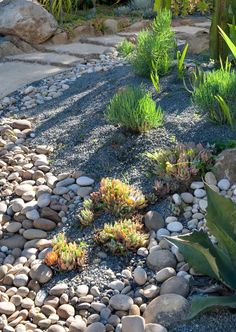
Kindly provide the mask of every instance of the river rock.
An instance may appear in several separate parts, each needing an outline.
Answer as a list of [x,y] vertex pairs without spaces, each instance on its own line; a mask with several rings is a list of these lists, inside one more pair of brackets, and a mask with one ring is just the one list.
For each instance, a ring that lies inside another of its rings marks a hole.
[[143,316],[145,320],[146,324],[151,323],[157,323],[162,325],[166,328],[172,328],[176,326],[180,322],[186,319],[190,306],[188,302],[185,298],[180,295],[174,294],[167,294],[165,295],[161,295],[156,298],[150,302],[145,311]]
[[159,229],[164,227],[165,223],[164,224],[164,220],[160,213],[159,213],[156,211],[150,211],[148,212],[147,212],[144,218],[144,222],[146,227],[150,230],[155,230],[155,231],[159,230]]
[[189,292],[189,285],[188,281],[184,278],[183,277],[173,276],[162,283],[160,290],[160,295],[169,294],[178,294],[186,298],[188,296]]
[[56,228],[56,223],[48,219],[44,218],[40,218],[35,220],[34,220],[33,224],[35,228],[40,229],[46,231],[50,231]]
[[14,313],[16,309],[14,304],[10,302],[0,302],[0,314],[4,314],[8,316],[13,314]]
[[122,326],[122,332],[144,332],[145,330],[145,322],[143,317],[135,315],[129,315],[131,316],[126,316],[122,317],[122,322],[121,320]]
[[147,279],[147,275],[146,271],[141,267],[139,266],[134,270],[133,274],[135,282],[139,285],[144,285],[146,283]]
[[32,266],[29,274],[33,280],[37,280],[39,283],[43,284],[48,282],[51,278],[53,273],[51,269],[47,265],[43,264],[37,264],[39,265],[34,265]]
[[116,310],[121,310],[128,311],[131,307],[133,304],[133,299],[130,297],[126,295],[122,294],[118,294],[113,296],[112,296],[109,302],[110,306]]
[[163,326],[159,324],[155,324],[151,323],[150,324],[146,324],[145,328],[145,332],[167,332],[166,328]]
[[159,246],[153,246],[155,247],[151,248],[149,255],[147,257],[147,263],[148,267],[156,271],[159,271],[166,267],[170,267],[175,268],[177,263],[175,257],[172,252],[171,252],[168,250],[160,250]]

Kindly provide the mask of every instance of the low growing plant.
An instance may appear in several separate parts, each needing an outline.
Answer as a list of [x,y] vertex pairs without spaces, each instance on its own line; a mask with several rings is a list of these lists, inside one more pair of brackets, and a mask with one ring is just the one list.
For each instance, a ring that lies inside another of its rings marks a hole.
[[150,129],[155,128],[163,124],[163,114],[160,106],[156,109],[156,102],[152,98],[150,93],[147,93],[143,87],[128,87],[123,90],[117,93],[112,99],[105,113],[106,118],[112,123],[116,125],[120,125],[127,130],[137,133],[147,132]]
[[148,235],[143,232],[143,226],[141,222],[141,217],[136,217],[132,219],[126,219],[115,222],[113,225],[105,224],[102,230],[97,231],[95,235],[95,241],[109,250],[112,254],[125,255],[129,251],[135,251],[139,248],[147,245]]
[[176,191],[179,187],[183,186],[187,186],[192,179],[198,175],[203,175],[207,171],[213,166],[214,158],[211,149],[206,149],[200,144],[197,145],[193,144],[178,144],[177,146],[172,148],[166,149],[160,149],[152,153],[146,153],[151,169],[153,174],[157,176],[157,180],[155,186],[157,194],[164,195],[171,191]]
[[119,53],[122,57],[127,57],[133,52],[134,48],[134,44],[129,41],[125,39],[118,47],[117,49]]
[[175,40],[174,33],[171,28],[171,13],[166,10],[162,10],[159,14],[154,20],[150,30],[144,30],[138,33],[137,40],[137,44],[135,49],[131,58],[131,63],[136,73],[142,76],[145,76],[149,78],[152,71],[152,63],[154,60],[156,67],[158,75],[165,75],[169,71],[174,58],[174,52],[176,45]]
[[193,94],[193,103],[198,106],[202,110],[208,113],[211,119],[221,123],[226,123],[232,126],[232,122],[231,120],[234,116],[235,109],[236,105],[236,100],[235,96],[236,92],[236,72],[227,70],[221,68],[221,69],[210,72],[205,75],[203,80],[200,84],[195,90]]
[[188,263],[197,271],[214,279],[224,284],[229,290],[228,292],[230,296],[220,296],[196,297],[193,299],[189,318],[192,318],[202,311],[211,309],[213,307],[218,306],[236,308],[236,297],[235,293],[236,289],[236,205],[230,200],[217,193],[207,186],[206,188],[207,192],[208,204],[206,219],[206,225],[210,234],[214,236],[218,241],[217,245],[213,244],[207,234],[203,231],[195,231],[191,234],[174,237],[168,237],[169,241],[178,247]]
[[146,201],[145,197],[140,190],[131,185],[125,183],[118,179],[108,178],[103,178],[100,183],[99,191],[91,194],[91,197],[96,210],[105,210],[118,217],[130,215],[138,210],[146,206]]
[[51,266],[55,266],[61,270],[69,270],[69,271],[78,267],[82,267],[86,262],[86,258],[87,254],[86,245],[83,241],[79,245],[74,242],[68,242],[64,234],[65,233],[60,233],[53,239],[52,244],[53,249],[45,255],[44,261],[47,265]]

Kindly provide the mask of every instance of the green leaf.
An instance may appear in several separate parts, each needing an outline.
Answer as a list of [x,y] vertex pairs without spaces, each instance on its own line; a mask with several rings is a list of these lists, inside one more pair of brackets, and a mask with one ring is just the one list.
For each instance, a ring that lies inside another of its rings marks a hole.
[[223,30],[222,28],[218,26],[218,28],[220,32],[220,34],[224,40],[227,44],[233,54],[236,60],[236,46],[233,42],[227,35]]
[[208,186],[206,186],[207,195],[208,199],[208,205],[206,218],[207,222],[207,226],[211,234],[212,234],[216,237],[220,247],[221,247],[227,252],[231,259],[236,269],[236,205],[231,200],[224,197],[220,195],[213,190]]
[[192,266],[199,272],[205,275],[207,275],[215,279],[220,280],[219,270],[216,263],[216,259],[214,255],[212,255],[209,248],[211,248],[211,251],[214,251],[214,247],[207,235],[207,234],[202,231],[195,231],[189,234],[180,236],[172,237],[166,237],[170,242],[176,245],[184,256],[188,263]]
[[211,309],[215,307],[227,307],[236,308],[236,295],[232,295],[234,296],[217,296],[203,297],[197,296],[192,299],[190,312],[188,318],[188,319],[192,319],[193,318],[198,314],[203,311]]

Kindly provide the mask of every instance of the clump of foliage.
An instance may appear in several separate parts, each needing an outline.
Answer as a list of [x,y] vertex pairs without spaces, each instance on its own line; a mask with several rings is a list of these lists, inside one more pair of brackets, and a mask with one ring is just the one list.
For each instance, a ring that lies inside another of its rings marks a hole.
[[118,179],[108,178],[103,178],[100,183],[99,191],[93,192],[90,196],[91,198],[84,201],[83,208],[78,215],[81,225],[86,226],[90,225],[93,221],[95,216],[103,211],[108,212],[115,216],[120,217],[126,217],[131,215],[140,209],[144,208],[146,205],[146,201],[145,197],[140,190],[130,185],[125,183]]
[[221,69],[210,72],[204,75],[203,81],[199,85],[195,90],[193,94],[193,100],[195,104],[201,109],[207,112],[212,120],[216,121],[223,124],[224,123],[232,125],[233,119],[233,114],[235,110],[236,104],[235,93],[236,95],[236,72],[228,70],[221,68]]
[[185,16],[186,16],[195,12],[200,12],[202,15],[211,10],[213,6],[213,1],[211,0],[172,0],[171,8],[174,16],[180,16],[178,15]]
[[99,191],[91,194],[91,197],[96,208],[101,209],[107,211],[116,216],[120,217],[129,215],[142,208],[146,205],[146,201],[145,197],[140,190],[131,185],[125,183],[118,179],[108,178],[103,178],[100,183]]
[[86,263],[86,259],[87,253],[85,242],[81,242],[79,245],[74,242],[68,242],[64,234],[65,233],[60,233],[53,239],[52,244],[53,249],[45,255],[44,261],[47,265],[51,266],[55,266],[61,270],[67,270],[69,271],[78,267],[82,267]]
[[217,140],[213,142],[214,146],[214,150],[216,151],[216,154],[218,154],[227,149],[231,149],[236,148],[236,140],[229,140],[223,141],[221,140]]
[[179,144],[173,148],[165,149],[160,149],[152,153],[146,153],[152,172],[157,178],[155,186],[156,191],[158,195],[164,195],[173,190],[176,191],[179,187],[184,186],[188,186],[191,180],[198,175],[203,175],[206,171],[210,170],[213,165],[214,161],[214,157],[211,150],[205,148],[200,144],[197,145],[193,144]]
[[194,317],[200,312],[211,308],[215,306],[236,307],[236,297],[235,293],[236,287],[236,215],[236,206],[230,199],[226,198],[207,187],[208,209],[207,207],[206,223],[209,233],[217,239],[218,245],[213,244],[207,234],[203,231],[195,231],[191,234],[174,237],[168,237],[169,241],[179,247],[180,251],[183,255],[188,263],[197,271],[212,278],[217,280],[230,289],[229,294],[232,296],[221,296],[197,297],[193,300],[190,314],[190,318]]
[[174,52],[176,45],[175,40],[174,33],[171,28],[171,13],[166,10],[162,10],[159,14],[154,20],[151,26],[151,30],[144,30],[138,33],[137,40],[137,45],[134,51],[131,59],[131,63],[136,73],[142,76],[150,77],[152,70],[152,64],[154,60],[158,75],[165,75],[169,70],[174,58]]
[[95,235],[95,241],[109,250],[111,253],[116,254],[125,255],[129,251],[135,251],[141,247],[146,246],[148,239],[148,235],[143,232],[143,226],[141,222],[141,217],[136,216],[132,219],[126,219],[115,222],[113,225],[105,224],[102,230],[98,231]]
[[163,115],[162,111],[160,107],[156,108],[156,103],[152,98],[150,93],[147,93],[143,87],[128,87],[123,90],[119,91],[112,99],[105,113],[106,118],[112,123],[116,125],[120,125],[126,129],[133,132],[138,133],[145,132],[152,128],[155,128],[159,126],[163,123]]
[[127,57],[133,52],[134,48],[134,44],[129,41],[125,39],[118,47],[117,49],[119,53],[122,57]]

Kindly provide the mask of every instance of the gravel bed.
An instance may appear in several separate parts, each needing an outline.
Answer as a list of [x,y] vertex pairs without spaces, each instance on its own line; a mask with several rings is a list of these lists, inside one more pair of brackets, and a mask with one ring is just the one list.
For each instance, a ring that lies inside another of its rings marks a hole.
[[[57,173],[71,169],[82,170],[91,175],[97,180],[105,176],[109,176],[128,179],[131,183],[138,185],[145,191],[149,191],[153,183],[153,179],[148,178],[144,153],[162,147],[170,146],[176,142],[196,142],[207,143],[219,138],[223,139],[235,139],[235,132],[226,126],[220,126],[211,122],[204,116],[198,114],[191,103],[190,96],[185,90],[181,81],[176,80],[176,72],[161,79],[161,95],[157,95],[148,80],[134,75],[130,66],[124,65],[105,72],[101,72],[85,74],[70,84],[70,89],[66,90],[62,96],[30,110],[22,111],[17,116],[34,117],[37,125],[35,143],[41,143],[54,144],[55,152],[51,159],[53,169]],[[137,85],[143,83],[153,92],[155,98],[159,101],[165,113],[165,121],[164,126],[141,135],[134,135],[124,132],[120,129],[109,124],[105,121],[103,113],[110,99],[116,91],[127,85]]]

